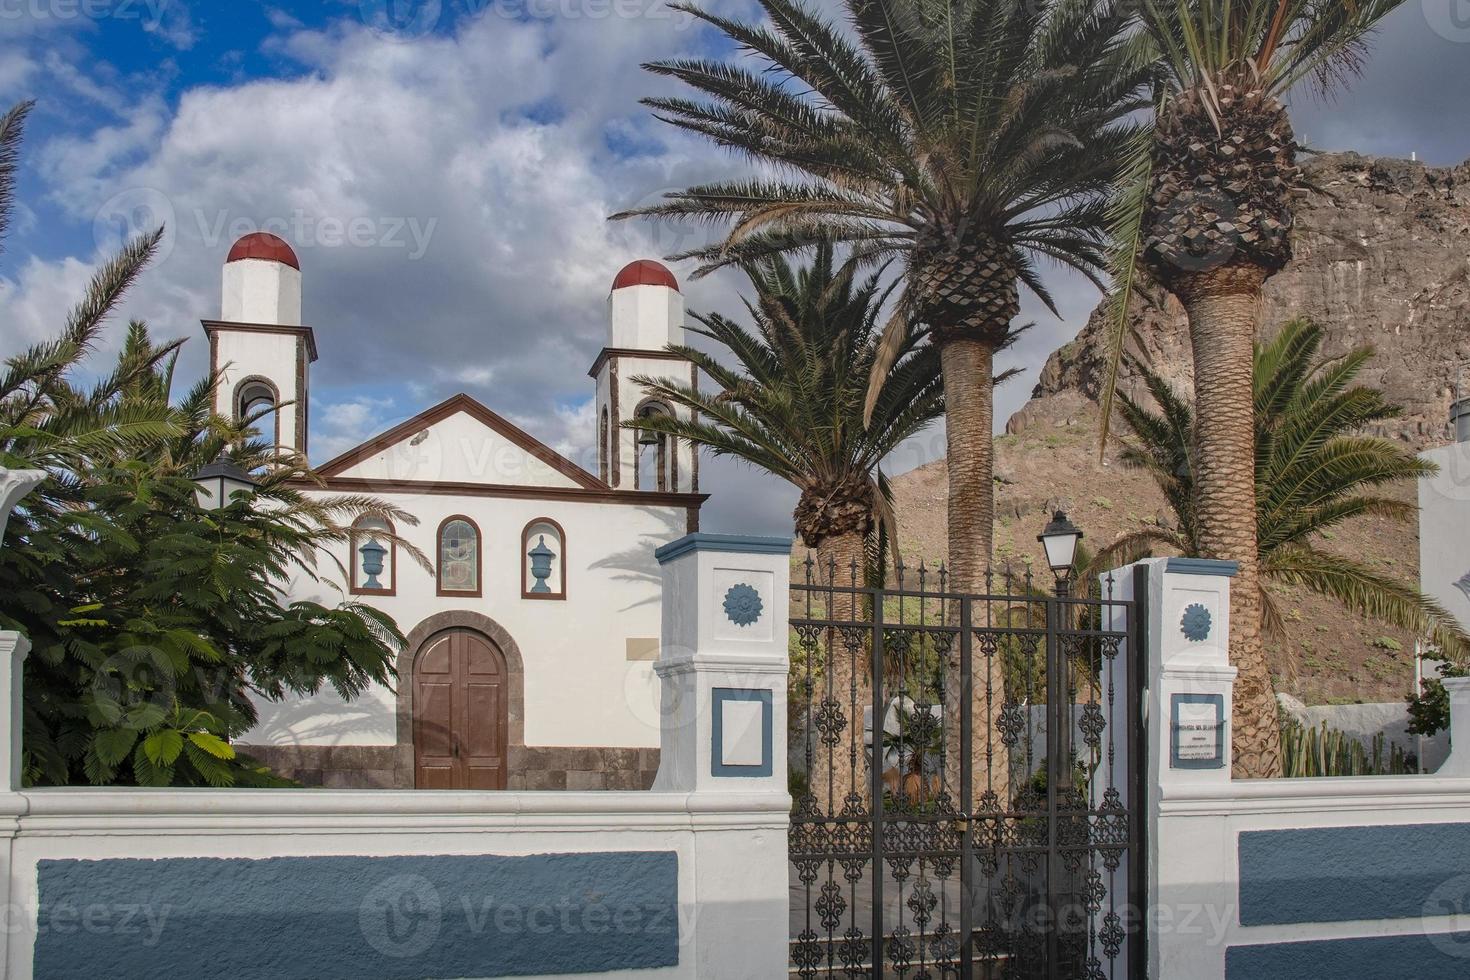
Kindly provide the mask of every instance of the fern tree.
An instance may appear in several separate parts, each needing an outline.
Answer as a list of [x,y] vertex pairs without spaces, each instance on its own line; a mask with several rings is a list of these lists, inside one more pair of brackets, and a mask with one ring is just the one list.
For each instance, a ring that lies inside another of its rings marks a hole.
[[[1114,378],[1135,264],[1140,258],[1154,279],[1176,296],[1188,313],[1193,354],[1198,431],[1197,498],[1200,556],[1239,560],[1241,600],[1232,605],[1232,660],[1241,673],[1235,694],[1236,772],[1247,777],[1280,774],[1279,726],[1261,636],[1262,608],[1255,603],[1258,592],[1253,491],[1259,481],[1252,471],[1252,349],[1263,285],[1291,259],[1294,196],[1305,189],[1296,138],[1283,100],[1301,82],[1314,79],[1320,91],[1329,92],[1360,66],[1372,28],[1404,0],[1141,0],[1142,37],[1163,67],[1156,125],[1125,166],[1124,189],[1116,210],[1117,313],[1114,326]],[[1111,379],[1104,400],[1104,426],[1111,406]]]
[[[157,247],[162,230],[136,238],[100,270],[56,337],[9,357],[0,373],[0,466],[44,469],[49,477],[10,518],[0,553],[0,627],[25,633],[34,647],[25,667],[23,766],[29,784],[256,785],[279,782],[229,744],[255,722],[254,698],[275,699],[331,687],[347,699],[393,678],[393,660],[402,639],[391,619],[365,606],[282,605],[281,582],[318,573],[318,558],[348,539],[350,522],[364,513],[413,520],[368,498],[309,499],[300,488],[312,479],[303,459],[278,454],[254,435],[254,418],[238,424],[213,414],[213,376],[173,401],[172,383],[179,344],[154,344],[142,324],[132,324],[114,365],[96,378],[82,380],[104,322]],[[223,454],[258,477],[257,499],[206,512],[196,505],[192,472]],[[0,220],[12,203],[15,156],[27,105],[0,120]]]
[[[880,355],[880,317],[895,287],[882,285],[881,272],[860,277],[853,262],[838,264],[832,243],[822,243],[809,266],[795,268],[779,254],[752,261],[744,267],[755,295],[744,302],[749,325],[716,313],[694,314],[694,332],[718,345],[718,355],[682,345],[669,348],[700,369],[717,386],[713,392],[659,378],[636,378],[652,395],[684,410],[676,415],[656,415],[624,425],[687,440],[786,480],[801,491],[793,517],[797,535],[816,552],[823,580],[842,588],[864,585],[865,551],[891,521],[889,491],[878,465],[892,450],[942,415],[944,406],[936,354],[908,331],[865,424],[864,407],[872,367]],[[864,788],[851,777],[862,772],[861,724],[848,724],[847,737],[830,768],[820,762],[810,781],[839,802]],[[851,719],[850,688],[867,691],[867,671],[838,643],[836,661],[827,665],[824,695]],[[852,593],[834,595],[830,616],[841,620],[854,615]],[[867,696],[859,695],[858,713]]]
[[[1361,434],[1368,427],[1394,419],[1401,413],[1378,390],[1353,383],[1373,351],[1362,346],[1339,358],[1322,358],[1323,328],[1300,318],[1287,323],[1273,340],[1255,346],[1253,381],[1256,536],[1261,577],[1257,586],[1266,634],[1284,637],[1284,623],[1274,589],[1300,586],[1337,601],[1352,612],[1428,637],[1448,655],[1462,660],[1470,651],[1470,641],[1461,625],[1432,598],[1358,560],[1323,548],[1324,533],[1360,516],[1379,516],[1407,522],[1416,520],[1417,506],[1384,493],[1386,487],[1434,473],[1436,467],[1391,440]],[[1156,374],[1142,367],[1141,372],[1157,412],[1119,392],[1119,413],[1132,435],[1119,457],[1124,464],[1147,471],[1161,488],[1176,519],[1177,530],[1147,528],[1111,544],[1104,557],[1131,556],[1159,545],[1187,555],[1201,554],[1200,493],[1193,407]]]

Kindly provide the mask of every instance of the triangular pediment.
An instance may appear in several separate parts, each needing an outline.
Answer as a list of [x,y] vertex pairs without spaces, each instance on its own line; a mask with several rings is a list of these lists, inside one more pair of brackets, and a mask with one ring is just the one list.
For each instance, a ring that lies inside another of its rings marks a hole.
[[608,489],[607,484],[467,395],[459,394],[332,459],[317,470],[320,476],[385,481],[407,481],[510,486]]

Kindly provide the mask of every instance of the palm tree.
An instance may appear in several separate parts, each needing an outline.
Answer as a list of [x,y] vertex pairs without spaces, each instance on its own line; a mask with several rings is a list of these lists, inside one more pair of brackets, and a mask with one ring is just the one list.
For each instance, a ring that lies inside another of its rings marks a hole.
[[1142,104],[1137,95],[1147,74],[1123,43],[1130,18],[1109,4],[1089,0],[841,0],[856,39],[794,0],[759,0],[771,26],[752,26],[682,3],[676,7],[715,27],[762,62],[759,68],[708,60],[675,60],[644,66],[654,73],[679,79],[707,98],[646,98],[659,118],[774,166],[774,175],[691,187],[659,204],[619,214],[690,218],[730,226],[724,241],[677,256],[701,259],[701,273],[757,257],[810,247],[817,234],[853,244],[860,260],[904,259],[909,289],[874,371],[880,381],[915,318],[940,352],[946,393],[949,479],[949,564],[955,589],[979,591],[990,558],[993,529],[993,357],[1012,339],[1021,283],[1052,307],[1037,264],[1050,259],[1097,279],[1104,264],[1105,189],[1139,127],[1122,119]]
[[[992,551],[994,511],[993,358],[1014,339],[1022,284],[1056,312],[1038,269],[1044,261],[1059,263],[1098,281],[1105,262],[1106,195],[1120,157],[1137,141],[1141,126],[1131,119],[1154,68],[1126,42],[1132,18],[1111,0],[841,0],[852,35],[795,0],[759,0],[770,26],[749,25],[680,3],[676,7],[717,28],[759,63],[753,67],[721,61],[679,60],[647,64],[649,71],[683,81],[705,98],[646,98],[658,117],[768,165],[760,177],[689,187],[652,206],[618,214],[689,218],[729,228],[722,241],[680,255],[700,259],[703,273],[761,256],[808,248],[818,235],[852,244],[860,261],[903,260],[907,289],[873,369],[868,408],[915,320],[939,353],[946,400],[949,583],[954,592],[983,592]],[[977,740],[996,727],[1002,704],[983,705],[984,691],[1003,684],[998,666],[974,684]],[[975,753],[978,785],[987,785],[983,753]],[[945,725],[953,737],[959,730],[957,700]],[[1007,787],[990,781],[998,801],[1007,799]]]
[[[1450,613],[1411,585],[1391,578],[1356,560],[1319,547],[1324,533],[1353,518],[1370,515],[1413,521],[1417,506],[1379,493],[1384,486],[1433,474],[1437,468],[1391,440],[1359,434],[1367,427],[1397,418],[1401,411],[1374,389],[1352,383],[1374,351],[1362,346],[1339,358],[1321,358],[1323,328],[1307,320],[1289,321],[1272,341],[1255,346],[1253,391],[1255,426],[1257,560],[1262,574],[1256,589],[1267,635],[1284,636],[1284,620],[1271,590],[1279,586],[1300,586],[1337,601],[1351,611],[1428,637],[1445,653],[1459,660],[1470,650],[1470,638]],[[1192,407],[1155,372],[1140,369],[1148,391],[1161,410],[1156,413],[1120,392],[1120,413],[1134,437],[1119,457],[1127,465],[1148,471],[1158,483],[1176,517],[1177,530],[1151,528],[1128,535],[1111,545],[1100,557],[1105,560],[1161,546],[1189,555],[1201,553],[1199,461]]]
[[[115,405],[103,410],[109,398],[136,377],[153,369],[155,363],[172,355],[178,344],[156,351],[154,363],[140,359],[122,359],[112,373],[97,379],[85,395],[69,386],[67,376],[93,349],[105,321],[157,250],[164,231],[160,228],[132,239],[95,273],[83,298],[68,314],[58,337],[8,356],[0,370],[0,467],[41,469],[71,463],[91,453],[124,455],[138,448],[137,440],[162,438],[176,433],[165,408],[133,406],[126,411]],[[0,253],[13,211],[16,175],[25,122],[35,103],[26,100],[0,116]],[[45,485],[37,492],[46,493],[55,487]]]
[[[816,551],[823,581],[840,589],[862,587],[866,547],[889,517],[889,491],[878,465],[895,447],[939,418],[944,407],[936,356],[909,332],[866,425],[863,411],[871,367],[880,354],[879,321],[895,287],[882,285],[881,271],[860,280],[853,262],[837,264],[832,243],[821,243],[810,266],[796,270],[779,254],[753,261],[744,268],[756,293],[745,304],[752,328],[716,313],[694,314],[696,333],[713,341],[735,359],[733,368],[712,354],[686,346],[669,347],[712,378],[719,390],[709,391],[659,378],[635,378],[653,396],[688,410],[685,415],[659,414],[624,425],[685,439],[784,479],[801,491],[794,513],[795,529],[805,545]],[[837,642],[825,673],[824,696],[846,715],[845,740],[833,753],[829,799],[839,805],[854,792],[853,774],[862,772],[862,707],[867,704],[868,677],[860,654]],[[837,621],[859,614],[851,591],[834,594],[827,616]],[[813,772],[809,784],[826,787],[829,772]]]
[[1164,68],[1155,128],[1127,165],[1115,216],[1115,307],[1112,369],[1103,401],[1104,445],[1136,261],[1140,256],[1150,275],[1178,298],[1188,313],[1194,362],[1198,491],[1196,503],[1201,556],[1239,560],[1239,601],[1232,604],[1232,660],[1241,673],[1235,695],[1236,773],[1248,777],[1280,774],[1280,747],[1275,705],[1262,642],[1253,494],[1252,349],[1262,288],[1291,259],[1292,196],[1305,188],[1294,132],[1282,98],[1302,81],[1312,77],[1325,93],[1360,66],[1371,29],[1404,0],[1142,0],[1143,33]]

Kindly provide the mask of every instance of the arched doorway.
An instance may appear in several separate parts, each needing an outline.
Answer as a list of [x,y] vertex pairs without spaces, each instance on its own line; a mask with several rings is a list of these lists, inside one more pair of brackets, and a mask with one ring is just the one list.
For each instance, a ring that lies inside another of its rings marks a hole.
[[503,652],[484,635],[471,629],[447,629],[426,639],[414,660],[412,683],[414,786],[421,789],[454,789],[497,790],[507,788],[509,674]]

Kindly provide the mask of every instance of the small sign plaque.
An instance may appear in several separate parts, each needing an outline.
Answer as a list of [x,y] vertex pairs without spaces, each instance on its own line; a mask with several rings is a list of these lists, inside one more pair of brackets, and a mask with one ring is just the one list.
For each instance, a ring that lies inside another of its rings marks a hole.
[[1178,769],[1213,769],[1224,768],[1224,700],[1222,695],[1193,694],[1177,694],[1172,696],[1171,753],[1171,767]]

